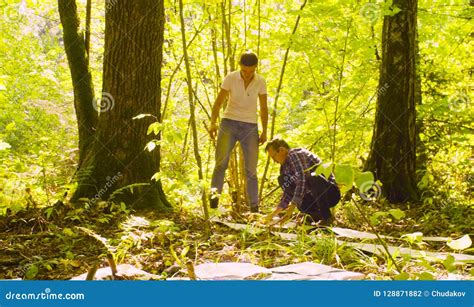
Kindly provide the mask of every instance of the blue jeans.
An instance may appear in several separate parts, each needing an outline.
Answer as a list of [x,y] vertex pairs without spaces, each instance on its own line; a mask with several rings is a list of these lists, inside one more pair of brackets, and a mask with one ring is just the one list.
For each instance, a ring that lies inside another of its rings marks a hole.
[[221,194],[223,188],[225,173],[229,163],[230,155],[237,141],[240,142],[243,153],[245,168],[246,181],[247,185],[246,189],[250,206],[254,208],[258,207],[258,186],[257,173],[258,151],[258,126],[255,124],[232,120],[224,118],[221,122],[218,133],[215,158],[216,164],[213,173],[211,184],[211,188],[217,189],[217,193]]

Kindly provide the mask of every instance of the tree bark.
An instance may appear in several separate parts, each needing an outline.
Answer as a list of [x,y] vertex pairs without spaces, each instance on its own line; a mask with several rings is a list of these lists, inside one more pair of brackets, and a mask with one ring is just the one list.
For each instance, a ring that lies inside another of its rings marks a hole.
[[[97,130],[93,150],[86,156],[82,170],[84,175],[72,200],[86,197],[93,200],[108,198],[114,190],[121,189],[120,194],[114,193],[113,197],[135,208],[152,207],[164,211],[171,207],[165,197],[160,180],[151,180],[152,176],[159,171],[160,161],[160,147],[158,143],[155,149],[150,151],[144,149],[147,143],[154,139],[160,140],[160,135],[146,135],[150,124],[160,119],[161,95],[160,87],[164,22],[164,1],[143,0],[141,1],[118,1],[106,10],[105,44],[103,76],[103,93]],[[135,120],[131,118],[140,114],[150,114],[154,115]]]
[[93,141],[93,136],[97,125],[98,115],[93,105],[94,97],[94,92],[91,74],[89,69],[87,52],[83,35],[79,32],[80,22],[77,12],[77,8],[75,0],[58,0],[58,8],[63,31],[64,45],[69,65],[74,91],[74,105],[78,124],[79,150],[78,170],[82,167],[83,160],[86,154],[91,148]]
[[370,153],[366,165],[366,169],[374,172],[383,185],[382,190],[384,194],[390,202],[402,202],[419,199],[416,181],[416,120],[415,103],[417,86],[416,85],[416,56],[417,0],[394,0],[392,4],[402,10],[393,16],[385,16],[383,25],[382,44],[382,61],[379,84],[379,93],[377,102],[376,115]]

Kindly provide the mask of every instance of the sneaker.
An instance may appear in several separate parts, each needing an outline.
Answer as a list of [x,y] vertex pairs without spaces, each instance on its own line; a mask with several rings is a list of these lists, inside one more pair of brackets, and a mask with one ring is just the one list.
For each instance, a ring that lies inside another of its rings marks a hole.
[[216,196],[211,196],[209,199],[210,203],[210,207],[211,209],[215,209],[218,208],[219,198]]

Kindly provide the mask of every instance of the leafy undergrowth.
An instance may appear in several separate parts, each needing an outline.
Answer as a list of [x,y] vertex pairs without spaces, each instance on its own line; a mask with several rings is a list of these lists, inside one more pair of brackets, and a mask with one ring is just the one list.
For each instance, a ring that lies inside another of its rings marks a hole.
[[[192,263],[196,265],[207,262],[248,262],[268,268],[306,261],[320,263],[343,269],[364,273],[367,279],[442,279],[456,275],[460,278],[472,278],[472,264],[457,262],[450,255],[434,262],[422,257],[414,258],[407,256],[397,258],[395,264],[389,256],[371,254],[336,242],[336,235],[327,229],[306,230],[301,227],[278,230],[298,235],[296,240],[285,240],[262,228],[257,221],[260,216],[243,214],[237,221],[225,213],[218,219],[249,224],[249,230],[237,231],[216,223],[207,223],[192,213],[184,211],[161,215],[152,211],[142,212],[131,212],[122,204],[99,202],[92,206],[85,204],[74,206],[58,202],[51,207],[41,208],[32,207],[0,217],[0,279],[68,279],[86,272],[93,266],[107,267],[106,254],[112,254],[116,263],[127,263],[159,276],[163,279],[188,276],[187,264]],[[424,242],[420,236],[401,236],[415,232],[421,232],[425,235],[443,235],[453,238],[463,235],[468,223],[469,210],[457,213],[465,218],[464,225],[454,229],[450,228],[450,220],[443,221],[441,211],[438,225],[425,225],[417,219],[437,214],[415,209],[392,211],[383,204],[358,204],[354,202],[346,202],[335,209],[336,220],[335,226],[373,232],[356,206],[363,206],[364,215],[373,223],[380,234],[392,236],[397,239],[388,239],[387,244],[435,252],[455,252],[443,242]],[[467,248],[463,253],[472,254],[472,249]],[[443,226],[446,222],[447,227],[440,231],[439,225]],[[378,240],[369,242],[379,244]]]
[[358,202],[351,200],[338,205],[335,210],[337,217],[338,226],[345,227],[357,230],[374,232],[371,225],[375,226],[378,232],[388,235],[399,236],[409,233],[420,232],[424,235],[429,236],[443,236],[455,238],[466,234],[470,234],[474,228],[474,204],[470,205],[445,205],[438,207],[433,205],[401,204],[394,205],[382,200],[377,202]]

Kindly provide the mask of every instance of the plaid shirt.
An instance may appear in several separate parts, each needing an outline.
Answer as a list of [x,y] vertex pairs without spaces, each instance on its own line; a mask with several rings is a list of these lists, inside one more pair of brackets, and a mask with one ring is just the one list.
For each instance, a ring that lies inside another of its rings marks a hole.
[[[294,148],[289,150],[287,158],[280,168],[280,173],[282,181],[280,183],[283,189],[283,193],[278,208],[286,209],[291,201],[298,206],[300,206],[305,195],[309,190],[307,186],[307,178],[315,169],[315,167],[321,163],[321,159],[314,154],[307,150],[302,148]],[[288,189],[289,185],[294,185],[296,189]]]

